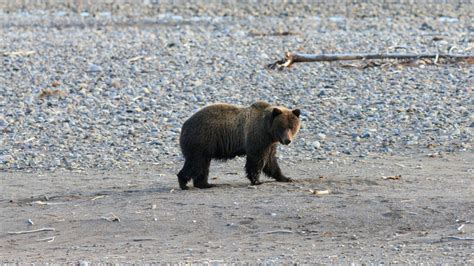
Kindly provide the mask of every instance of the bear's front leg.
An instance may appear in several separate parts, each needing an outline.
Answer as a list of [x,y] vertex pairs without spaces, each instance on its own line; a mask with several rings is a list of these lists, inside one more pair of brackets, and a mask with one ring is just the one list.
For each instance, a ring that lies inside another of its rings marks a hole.
[[263,169],[263,171],[266,175],[275,179],[276,181],[281,182],[293,182],[294,180],[283,175],[277,161],[277,158],[274,156],[272,156],[265,165]]
[[262,156],[257,156],[249,154],[247,156],[245,168],[246,170],[247,176],[250,181],[252,185],[259,185],[263,183],[258,179],[263,168],[264,163],[262,159]]

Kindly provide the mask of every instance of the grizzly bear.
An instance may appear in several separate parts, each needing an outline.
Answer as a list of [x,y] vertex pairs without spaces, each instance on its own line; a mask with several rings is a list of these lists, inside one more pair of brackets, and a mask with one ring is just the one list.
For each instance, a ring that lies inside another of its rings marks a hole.
[[183,168],[178,174],[179,187],[184,190],[188,189],[187,184],[192,178],[194,187],[201,188],[209,188],[215,186],[208,183],[209,167],[212,159],[225,160],[246,155],[246,161],[245,168],[247,176],[253,186],[261,184],[259,177],[262,170],[268,176],[280,182],[289,182],[294,181],[283,174],[277,162],[276,151],[278,142],[287,146],[300,129],[300,109],[292,110],[278,106],[272,106],[266,102],[258,101],[247,107],[242,107],[226,104],[216,104],[205,107],[193,115],[183,124],[180,137],[180,146],[185,160]]

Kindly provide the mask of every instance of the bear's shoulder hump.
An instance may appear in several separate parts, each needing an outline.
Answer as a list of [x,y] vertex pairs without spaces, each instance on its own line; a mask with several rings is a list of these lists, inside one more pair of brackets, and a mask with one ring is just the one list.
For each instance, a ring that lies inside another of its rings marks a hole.
[[263,101],[259,101],[255,102],[250,106],[259,110],[262,110],[266,109],[266,108],[271,106],[271,105]]

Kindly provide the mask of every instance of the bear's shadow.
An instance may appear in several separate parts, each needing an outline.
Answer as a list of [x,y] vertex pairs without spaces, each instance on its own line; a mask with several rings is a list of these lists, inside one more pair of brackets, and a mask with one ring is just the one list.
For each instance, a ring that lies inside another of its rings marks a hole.
[[[246,182],[230,182],[216,183],[212,183],[210,184],[214,186],[213,187],[205,189],[201,189],[193,187],[192,184],[188,184],[189,190],[185,190],[183,191],[190,191],[190,190],[197,191],[207,191],[223,189],[242,189],[257,188],[261,187],[263,188],[266,186],[285,186],[285,185],[289,186],[292,184],[299,183],[298,181],[290,182],[278,182],[274,180],[268,179],[270,180],[263,180],[261,185],[251,185],[250,183]],[[180,191],[179,187],[176,189],[179,189]]]

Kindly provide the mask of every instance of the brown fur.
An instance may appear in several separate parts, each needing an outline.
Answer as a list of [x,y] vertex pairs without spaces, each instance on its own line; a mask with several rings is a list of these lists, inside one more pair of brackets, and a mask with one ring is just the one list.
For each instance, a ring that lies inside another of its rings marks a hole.
[[187,183],[192,179],[195,187],[202,188],[213,187],[208,183],[209,167],[212,159],[226,160],[239,156],[247,155],[245,168],[249,179],[253,185],[261,184],[259,177],[261,171],[280,182],[290,182],[291,180],[282,174],[276,159],[276,146],[279,142],[283,144],[289,144],[300,128],[299,109],[291,110],[284,107],[276,107],[264,102],[256,102],[249,107],[242,107],[226,104],[216,104],[205,107],[193,115],[184,123],[181,131],[180,144],[185,161],[184,165],[178,176],[179,184],[182,189],[187,189]]

